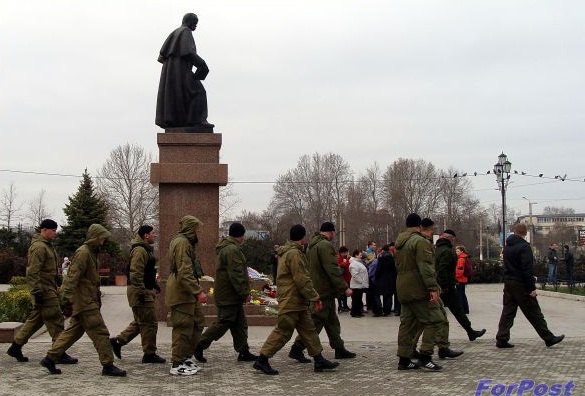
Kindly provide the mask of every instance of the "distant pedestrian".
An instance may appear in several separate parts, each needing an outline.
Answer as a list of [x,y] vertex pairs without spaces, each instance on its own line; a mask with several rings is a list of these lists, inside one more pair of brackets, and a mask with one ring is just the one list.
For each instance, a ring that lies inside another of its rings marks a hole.
[[457,282],[456,287],[456,291],[459,302],[464,311],[465,314],[469,314],[469,306],[465,290],[473,271],[471,260],[464,246],[459,245],[454,249],[457,256],[457,262],[455,272],[455,277]]
[[567,282],[569,287],[573,287],[574,285],[574,256],[572,252],[570,250],[569,245],[564,245],[564,257],[566,273]]
[[61,271],[62,277],[65,277],[67,274],[69,269],[70,263],[70,261],[68,257],[64,257],[63,263],[62,263],[61,267]]
[[357,318],[365,316],[362,312],[363,308],[363,297],[364,293],[369,287],[368,271],[366,267],[360,259],[361,253],[360,249],[356,249],[352,252],[352,256],[350,259],[349,269],[351,274],[350,288],[352,289],[352,297],[351,316]]
[[557,253],[558,245],[555,243],[550,244],[547,256],[548,262],[548,273],[547,282],[551,284],[555,284],[556,282],[557,273],[558,255]]
[[[382,252],[378,257],[378,261],[375,278],[374,280],[375,286],[382,299],[382,312],[383,316],[388,316],[391,314],[393,307],[393,296],[395,295],[396,281],[396,268],[394,258],[390,251],[390,245],[386,244],[382,247]],[[394,304],[398,304],[397,311],[400,312],[398,300],[397,297]]]
[[[349,285],[351,280],[351,274],[349,270],[349,252],[347,246],[341,246],[338,251],[337,257],[337,261],[340,271],[345,282]],[[349,312],[350,310],[347,301],[347,297],[344,293],[338,297],[338,312]]]
[[517,312],[518,306],[535,329],[540,337],[544,340],[547,348],[564,340],[564,335],[556,336],[549,330],[543,314],[537,300],[534,272],[534,259],[531,246],[525,239],[527,232],[526,224],[520,223],[514,226],[514,234],[508,237],[503,251],[504,265],[504,283],[503,306],[496,337],[496,347],[501,348],[514,348],[513,344],[509,343],[510,333]]

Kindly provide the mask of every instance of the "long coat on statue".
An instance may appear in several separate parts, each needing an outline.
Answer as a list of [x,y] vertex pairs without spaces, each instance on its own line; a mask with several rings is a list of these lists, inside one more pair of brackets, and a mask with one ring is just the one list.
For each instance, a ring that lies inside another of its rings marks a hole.
[[[201,82],[207,75],[209,70],[204,60],[197,55],[195,43],[191,30],[188,26],[183,25],[172,32],[163,44],[158,61],[163,64],[161,74],[157,99],[156,119],[155,124],[163,128],[198,126],[207,122],[207,103],[206,92]],[[193,74],[193,67],[197,69]]]

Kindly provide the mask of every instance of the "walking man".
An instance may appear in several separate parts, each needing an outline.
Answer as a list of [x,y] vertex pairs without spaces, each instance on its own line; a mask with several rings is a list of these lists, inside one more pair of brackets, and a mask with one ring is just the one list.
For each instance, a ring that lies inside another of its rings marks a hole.
[[195,375],[199,370],[191,358],[195,348],[199,341],[204,325],[204,316],[202,311],[201,304],[207,302],[207,295],[200,286],[198,277],[194,273],[200,273],[198,269],[200,265],[196,257],[195,247],[198,241],[197,230],[203,224],[195,216],[187,215],[182,218],[179,224],[179,233],[170,241],[169,254],[170,271],[165,294],[165,302],[171,311],[172,339],[172,366],[170,370],[170,375]]
[[398,370],[405,370],[416,369],[420,367],[410,359],[416,347],[416,336],[422,328],[422,342],[419,356],[420,366],[434,372],[443,368],[432,361],[432,356],[436,340],[440,338],[441,331],[445,330],[444,325],[446,320],[439,295],[439,287],[436,280],[432,243],[421,234],[421,217],[415,213],[410,213],[406,219],[406,230],[400,233],[396,242],[397,290],[401,305],[400,325],[398,335],[398,348],[397,355],[399,359]]
[[547,282],[551,284],[556,283],[558,256],[557,252],[558,246],[555,242],[551,244],[550,243],[547,257],[548,261],[548,275]]
[[[328,336],[330,345],[335,351],[335,359],[355,358],[356,354],[347,350],[341,337],[341,328],[335,305],[335,298],[342,293],[349,297],[353,293],[341,276],[337,262],[335,250],[331,242],[335,236],[335,228],[332,222],[324,222],[320,228],[320,232],[311,239],[308,252],[309,272],[314,288],[318,293],[323,304],[323,308],[318,312],[312,312],[312,317],[318,334],[324,327]],[[307,360],[303,353],[304,345],[300,336],[297,336],[288,356],[302,362]]]
[[[307,261],[303,248],[306,231],[302,225],[298,224],[290,228],[290,242],[278,249],[279,262],[276,282],[278,290],[278,304],[279,309],[277,325],[268,337],[260,351],[260,355],[253,367],[269,375],[275,375],[279,372],[272,368],[268,360],[276,354],[291,338],[294,330],[296,329],[304,345],[306,345],[310,356],[314,357],[314,371],[319,372],[336,368],[340,363],[327,361],[321,354],[323,349],[317,332],[309,311],[309,303],[313,310],[319,312],[323,306],[309,276],[307,269]],[[309,363],[310,359],[305,359],[300,362]]]
[[[33,334],[45,325],[53,341],[64,329],[64,320],[59,303],[59,298],[57,286],[58,266],[57,255],[53,246],[52,241],[56,238],[58,225],[53,219],[44,219],[40,224],[38,233],[33,236],[28,252],[26,278],[31,290],[33,302],[33,308],[21,329],[16,333],[12,344],[7,351],[8,355],[15,358],[20,362],[28,362],[29,359],[22,354],[22,348],[28,341]],[[62,364],[74,364],[79,361],[64,352],[58,361]]]
[[241,223],[235,222],[230,225],[227,237],[223,238],[216,246],[216,260],[215,264],[216,274],[214,286],[215,303],[217,308],[217,320],[203,333],[194,353],[195,357],[198,361],[205,362],[203,351],[208,348],[213,341],[217,341],[229,330],[232,336],[234,349],[238,352],[238,361],[254,361],[259,357],[249,352],[248,339],[248,326],[243,305],[249,296],[250,291],[246,259],[241,248],[244,241],[245,228]]
[[114,358],[109,340],[109,333],[100,311],[101,305],[100,277],[98,272],[99,264],[97,255],[105,242],[111,234],[106,228],[99,224],[92,224],[88,229],[85,243],[77,249],[73,257],[67,277],[65,277],[61,292],[61,300],[64,315],[71,318],[69,325],[56,339],[47,353],[46,357],[42,359],[41,365],[48,369],[51,374],[61,374],[61,370],[56,367],[56,363],[60,362],[65,351],[86,333],[92,341],[102,365],[102,375],[121,377],[126,376],[126,371],[120,369],[113,364]]
[[[455,271],[458,259],[454,249],[454,243],[456,236],[453,230],[447,228],[440,236],[436,243],[435,258],[438,285],[441,287],[441,292],[440,297],[446,307],[448,307],[460,325],[464,328],[467,333],[469,340],[473,341],[486,333],[486,329],[478,330],[474,330],[457,297]],[[442,354],[439,350],[439,358]]]
[[508,237],[503,251],[504,267],[504,283],[503,306],[496,337],[496,347],[501,348],[514,348],[513,344],[509,343],[510,332],[519,306],[527,319],[545,342],[547,348],[564,340],[564,335],[556,336],[549,330],[543,314],[537,300],[534,272],[534,258],[530,244],[525,239],[527,232],[526,224],[520,223],[514,226],[514,234]]
[[156,233],[151,225],[142,225],[138,230],[138,236],[132,240],[130,255],[129,284],[127,288],[127,298],[133,313],[134,319],[125,330],[115,337],[110,339],[113,351],[117,358],[121,360],[121,347],[127,344],[139,334],[141,335],[142,346],[144,354],[141,363],[166,363],[165,359],[156,354],[156,341],[158,326],[154,305],[155,297],[161,290],[156,280],[156,259],[153,253],[153,248],[156,238]]

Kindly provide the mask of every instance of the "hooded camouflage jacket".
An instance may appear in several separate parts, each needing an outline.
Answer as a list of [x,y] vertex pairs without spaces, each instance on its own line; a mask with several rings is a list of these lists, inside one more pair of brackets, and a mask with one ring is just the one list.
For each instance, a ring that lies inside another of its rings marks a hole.
[[307,309],[310,301],[317,301],[320,297],[314,288],[307,268],[308,264],[307,259],[302,250],[302,246],[295,242],[289,241],[285,246],[281,246],[277,251],[278,259],[278,266],[276,283],[278,292],[277,299],[278,299],[279,313],[283,313],[297,311],[303,311]]
[[311,239],[307,255],[309,263],[309,271],[313,284],[321,299],[335,298],[343,294],[348,287],[341,274],[337,262],[336,253],[334,248],[330,241],[322,234],[317,234]]
[[250,292],[247,266],[246,259],[238,242],[235,238],[229,236],[222,239],[216,246],[215,251],[216,255],[215,266],[216,274],[214,288],[215,303],[219,306],[224,305],[229,305],[242,304]]
[[99,309],[101,304],[100,285],[100,279],[98,271],[99,264],[97,256],[103,241],[110,237],[110,233],[104,226],[97,224],[92,224],[87,231],[86,240],[82,246],[77,249],[71,261],[68,274],[65,278],[61,290],[61,297],[64,303],[69,302],[73,303],[73,315],[90,310]]
[[165,302],[167,306],[173,306],[181,304],[196,302],[196,295],[203,291],[197,278],[195,277],[193,269],[197,259],[195,249],[197,228],[202,224],[195,216],[184,216],[180,223],[180,229],[177,235],[172,239],[169,249],[169,253],[170,273],[167,282],[165,293]]
[[432,246],[430,242],[419,233],[417,228],[407,228],[407,230],[399,234],[396,243],[397,250],[395,256],[397,271],[397,292],[400,303],[407,303],[417,301],[428,300],[429,296],[429,291],[438,291],[439,289],[436,279]]
[[45,239],[39,234],[35,234],[32,239],[31,247],[29,247],[26,274],[26,278],[31,289],[31,294],[35,295],[38,294],[42,295],[43,305],[48,306],[59,305],[59,298],[57,289],[57,275],[58,271],[57,260],[57,255],[51,241]]

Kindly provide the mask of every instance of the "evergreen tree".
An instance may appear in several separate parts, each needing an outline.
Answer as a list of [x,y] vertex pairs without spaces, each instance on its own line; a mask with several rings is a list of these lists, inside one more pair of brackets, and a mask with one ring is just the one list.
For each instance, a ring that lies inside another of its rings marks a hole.
[[[90,225],[95,223],[100,224],[110,229],[107,220],[108,208],[106,202],[97,195],[95,191],[93,182],[86,169],[83,175],[83,178],[77,191],[74,195],[69,197],[69,203],[65,205],[64,212],[67,218],[67,225],[64,225],[56,241],[57,246],[61,254],[66,255],[71,255],[85,240],[87,231]],[[119,247],[111,242],[108,242],[105,247],[108,252],[116,253],[119,251]]]

